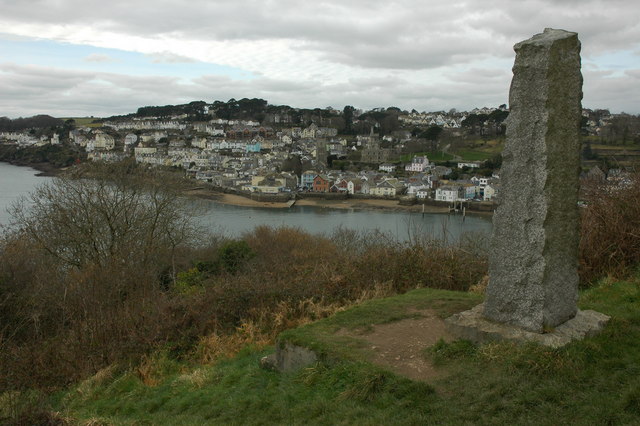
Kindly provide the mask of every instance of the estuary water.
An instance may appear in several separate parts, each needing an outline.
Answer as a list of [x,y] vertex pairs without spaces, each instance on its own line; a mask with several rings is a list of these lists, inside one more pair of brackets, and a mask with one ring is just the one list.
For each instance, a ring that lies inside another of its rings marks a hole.
[[[221,204],[214,201],[185,199],[185,203],[191,203],[199,213],[197,219],[206,229],[232,237],[237,237],[259,225],[296,227],[309,232],[329,234],[338,228],[348,229],[366,232],[371,231],[380,231],[402,241],[421,235],[428,234],[437,238],[445,237],[450,240],[456,240],[462,233],[469,232],[489,233],[492,225],[490,217],[468,215],[464,221],[460,215],[410,213],[401,211],[343,210],[304,206],[295,206],[289,209],[278,209],[241,207]],[[11,219],[6,209],[21,196],[26,195],[36,187],[53,178],[37,176],[37,171],[27,167],[20,167],[0,162],[0,225],[7,225]]]
[[7,209],[22,196],[30,193],[38,184],[43,183],[51,179],[51,177],[43,177],[37,176],[38,171],[28,167],[24,167],[14,166],[0,161],[0,225],[7,225],[11,219]]

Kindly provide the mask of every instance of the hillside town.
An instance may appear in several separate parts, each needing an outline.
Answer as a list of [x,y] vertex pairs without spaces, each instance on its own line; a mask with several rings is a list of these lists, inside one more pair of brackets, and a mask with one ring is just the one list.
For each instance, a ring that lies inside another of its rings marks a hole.
[[[468,112],[449,111],[433,112],[403,111],[393,107],[362,111],[349,106],[341,110],[332,109],[297,110],[289,107],[274,107],[259,99],[232,100],[226,103],[217,101],[212,104],[197,102],[181,106],[143,107],[134,114],[95,120],[82,124],[68,118],[61,127],[50,126],[48,132],[28,129],[0,132],[0,143],[21,148],[44,146],[69,146],[84,154],[89,161],[114,162],[132,158],[139,163],[182,170],[187,177],[222,191],[232,191],[259,199],[289,199],[295,194],[311,196],[332,193],[366,197],[396,198],[408,203],[429,200],[450,203],[465,201],[492,202],[500,192],[500,153],[491,144],[503,140],[508,107],[474,109]],[[606,135],[615,116],[604,110],[583,110],[583,133],[591,135]]]

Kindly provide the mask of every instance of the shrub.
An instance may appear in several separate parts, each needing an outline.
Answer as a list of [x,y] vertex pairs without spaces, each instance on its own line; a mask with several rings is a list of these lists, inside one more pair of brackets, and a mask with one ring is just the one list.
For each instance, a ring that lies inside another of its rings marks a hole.
[[621,277],[628,275],[640,262],[640,177],[636,174],[616,181],[588,182],[585,186],[585,197],[587,204],[582,213],[582,219],[580,249],[580,274],[583,283],[588,284],[606,275]]
[[196,293],[203,289],[203,283],[205,276],[197,266],[186,271],[178,272],[176,280],[175,287],[178,293],[185,294],[189,294]]
[[295,228],[258,227],[238,240],[212,239],[204,246],[176,246],[173,254],[159,249],[158,256],[148,263],[124,256],[125,251],[116,251],[112,257],[100,253],[96,260],[73,264],[61,256],[51,254],[38,240],[15,233],[7,235],[0,245],[0,317],[3,327],[0,331],[0,391],[33,387],[57,387],[88,376],[113,363],[134,361],[161,348],[168,357],[195,356],[209,361],[237,351],[242,345],[270,342],[282,330],[323,317],[352,304],[369,298],[385,296],[422,286],[466,289],[486,273],[486,260],[467,245],[448,246],[440,242],[402,244],[376,233],[359,234],[348,231],[330,238],[312,235]]
[[233,240],[223,244],[218,251],[218,255],[220,263],[227,272],[234,274],[239,270],[242,265],[255,256],[255,254],[246,241],[240,240]]

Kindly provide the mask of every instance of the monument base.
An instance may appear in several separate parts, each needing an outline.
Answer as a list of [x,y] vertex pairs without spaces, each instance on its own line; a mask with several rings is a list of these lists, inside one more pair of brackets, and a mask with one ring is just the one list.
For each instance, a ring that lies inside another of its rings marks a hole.
[[537,333],[524,330],[515,326],[490,321],[483,317],[484,304],[480,304],[470,310],[455,314],[445,320],[447,331],[455,337],[479,343],[494,341],[507,340],[521,342],[535,342],[545,346],[556,348],[564,346],[573,340],[580,340],[586,337],[595,335],[603,328],[611,317],[592,310],[578,311],[575,317],[558,326],[552,331],[545,333]]

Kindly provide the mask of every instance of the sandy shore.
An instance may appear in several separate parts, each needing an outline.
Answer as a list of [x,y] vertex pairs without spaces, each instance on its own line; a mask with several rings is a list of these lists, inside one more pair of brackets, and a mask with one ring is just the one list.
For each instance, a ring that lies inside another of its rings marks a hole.
[[192,189],[184,191],[185,195],[199,198],[212,200],[220,203],[244,207],[282,208],[288,208],[287,203],[267,202],[261,202],[252,200],[243,196],[238,195],[214,192],[206,189],[197,188],[199,189]]
[[[296,205],[303,206],[311,206],[324,208],[347,209],[382,210],[407,211],[418,212],[422,212],[422,205],[412,205],[408,206],[399,204],[397,200],[373,199],[356,199],[336,200],[314,199],[304,199],[296,201]],[[445,207],[425,206],[425,212],[430,213],[446,213],[449,209]]]
[[[422,212],[422,205],[413,205],[409,206],[399,205],[397,200],[366,199],[329,200],[318,198],[298,199],[294,205],[338,209],[382,210]],[[243,196],[231,194],[217,193],[205,189],[186,190],[185,195],[212,200],[225,204],[246,207],[277,208],[285,209],[289,207],[286,203],[272,202],[261,202],[252,200]],[[425,212],[430,213],[447,213],[448,207],[425,206]]]

